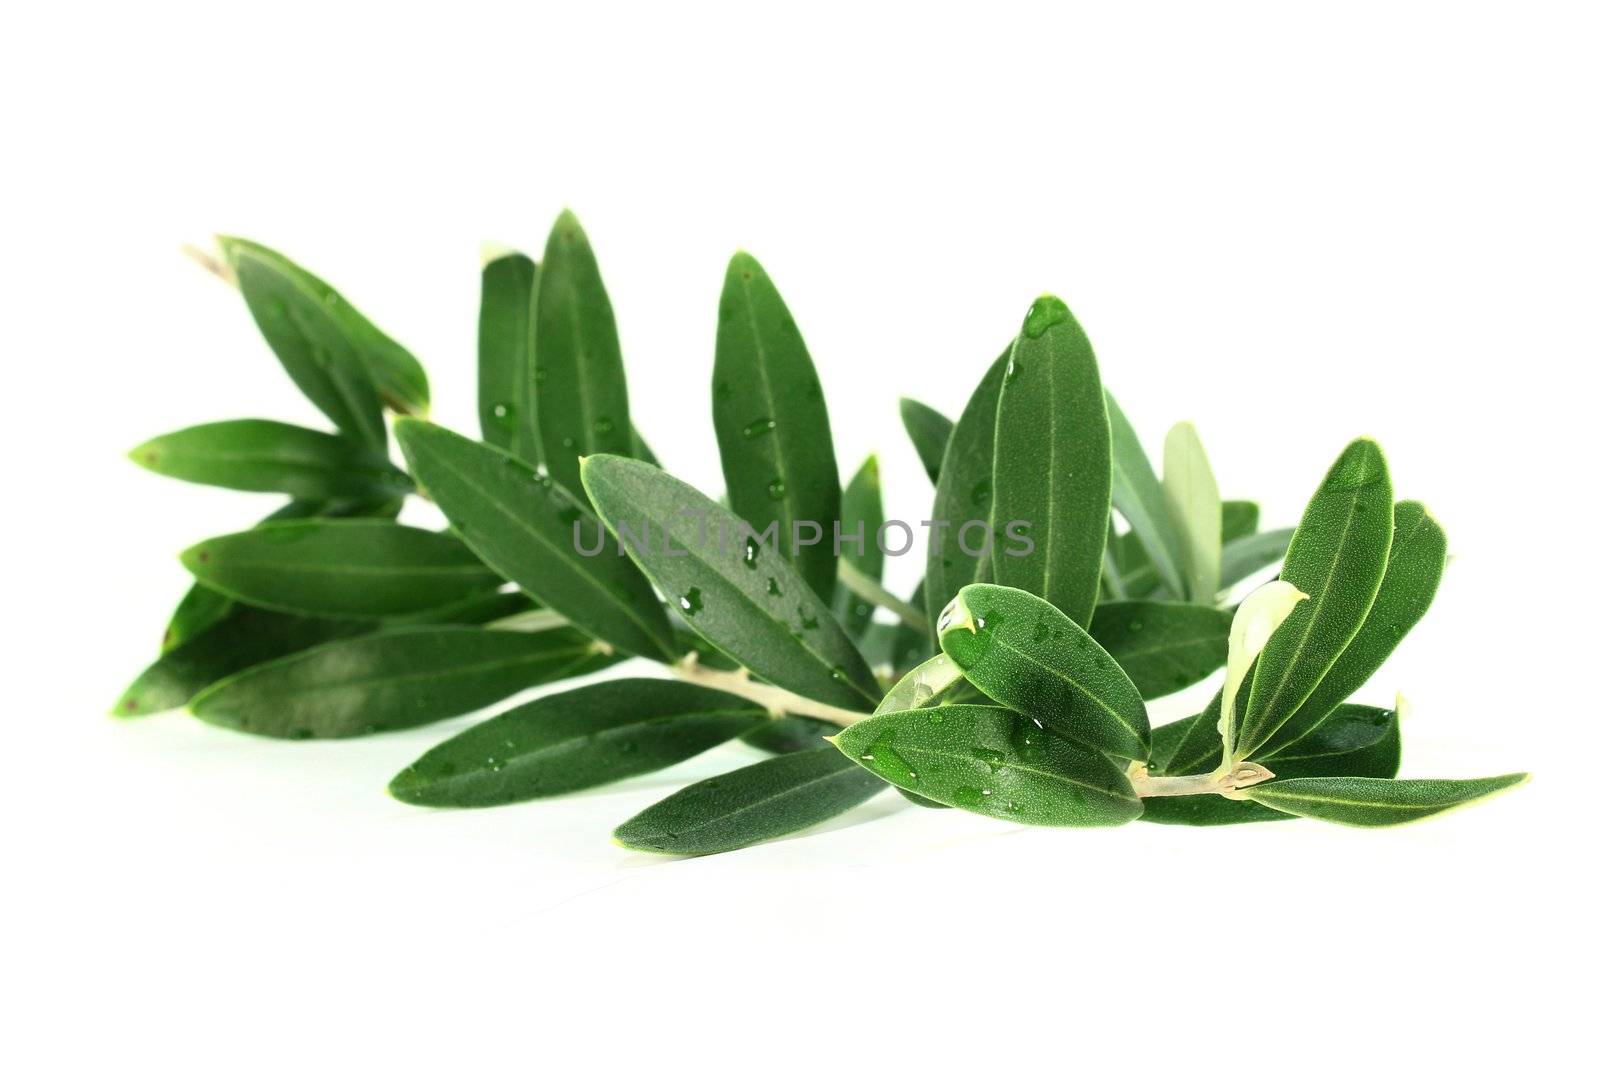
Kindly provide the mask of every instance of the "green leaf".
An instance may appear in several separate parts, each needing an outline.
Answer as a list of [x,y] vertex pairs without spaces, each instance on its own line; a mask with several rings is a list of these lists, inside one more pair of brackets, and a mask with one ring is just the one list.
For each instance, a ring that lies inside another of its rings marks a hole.
[[1283,557],[1293,537],[1294,530],[1286,528],[1249,534],[1226,543],[1221,550],[1220,588],[1229,588],[1278,561]]
[[750,535],[749,526],[685,483],[641,461],[612,456],[595,456],[585,460],[583,480],[597,511],[640,568],[660,587],[688,625],[732,658],[771,683],[819,701],[850,708],[871,709],[882,693],[868,665],[823,601],[806,584],[772,545]]
[[[877,535],[885,520],[876,455],[868,457],[846,487],[841,504],[840,562],[876,582],[881,582],[884,566],[884,556]],[[841,583],[835,589],[833,599],[834,609],[846,632],[853,638],[860,638],[871,623],[874,607],[872,603],[852,593]],[[843,537],[861,536],[860,543],[843,541]]]
[[405,615],[440,607],[501,585],[501,578],[482,564],[456,537],[380,520],[348,519],[312,519],[274,522],[248,530],[203,541],[185,551],[179,559],[204,584],[235,599],[261,607],[299,614],[360,618]]
[[[770,278],[753,257],[741,251],[729,263],[720,302],[715,359],[712,412],[731,509],[760,532],[777,522],[777,543],[818,596],[829,599],[834,587],[836,558],[830,538],[840,513],[840,487],[826,406],[818,376],[794,320]],[[803,546],[794,524],[813,523],[821,530],[819,542]]]
[[968,555],[958,538],[962,528],[970,522],[990,523],[992,516],[995,426],[999,395],[1009,357],[1009,348],[992,363],[968,401],[950,437],[938,478],[928,534],[928,555],[924,587],[930,626],[939,612],[963,586],[986,579],[992,574],[989,554]]
[[1222,538],[1224,545],[1240,538],[1256,532],[1259,526],[1260,510],[1258,503],[1242,500],[1226,500],[1222,502],[1221,517]]
[[533,385],[533,370],[529,356],[533,288],[537,269],[534,261],[523,253],[509,252],[487,261],[482,268],[481,295],[478,328],[478,415],[483,440],[536,464],[540,458]]
[[1260,653],[1248,702],[1238,729],[1236,757],[1242,761],[1261,749],[1309,697],[1360,628],[1371,607],[1383,576],[1393,532],[1393,493],[1384,457],[1376,443],[1363,437],[1349,445],[1325,477],[1295,531],[1280,576],[1310,596],[1309,603],[1288,618]]
[[208,688],[193,699],[189,709],[205,722],[259,735],[290,739],[341,738],[413,727],[472,711],[564,675],[596,652],[592,639],[571,628],[529,633],[458,626],[441,626],[385,631],[326,644],[246,670]]
[[1119,601],[1099,604],[1089,629],[1090,636],[1113,657],[1146,701],[1178,691],[1206,678],[1225,663],[1231,617],[1228,612],[1204,606],[1153,601]]
[[666,662],[676,658],[676,645],[665,613],[643,575],[617,553],[617,547],[587,508],[567,491],[509,453],[473,441],[427,422],[400,420],[395,433],[415,475],[448,518],[457,535],[491,568],[595,637],[619,649]]
[[629,849],[673,855],[705,855],[733,850],[805,829],[855,808],[885,788],[885,783],[864,771],[831,747],[783,755],[691,785],[642,811],[616,829],[615,841]]
[[238,278],[239,287],[261,331],[290,375],[313,402],[351,436],[381,450],[384,438],[381,415],[372,404],[372,395],[400,413],[422,415],[429,411],[429,387],[425,372],[413,355],[366,319],[329,285],[272,249],[239,238],[221,237],[218,244]]
[[334,640],[360,634],[374,628],[372,623],[306,617],[262,610],[228,601],[228,612],[203,631],[166,650],[131,683],[112,708],[114,715],[132,717],[180,707],[205,688],[245,669]]
[[1272,753],[1284,751],[1315,728],[1328,714],[1369,680],[1428,609],[1439,586],[1446,563],[1447,547],[1445,533],[1420,502],[1404,500],[1394,507],[1394,533],[1382,581],[1372,606],[1356,635],[1299,709],[1256,752],[1256,762],[1264,762]]
[[1185,589],[1179,566],[1182,549],[1178,530],[1169,512],[1162,485],[1132,426],[1111,393],[1106,391],[1105,399],[1112,442],[1112,497],[1114,506],[1128,521],[1132,534],[1144,550],[1143,557],[1153,568],[1158,579],[1175,599],[1183,599]]
[[1221,498],[1213,472],[1194,426],[1186,421],[1173,425],[1165,441],[1162,487],[1170,514],[1179,534],[1179,557],[1184,567],[1190,601],[1208,606],[1215,602],[1220,585],[1221,519]]
[[432,749],[394,778],[388,791],[403,802],[433,807],[484,807],[561,794],[600,785],[671,766],[731,739],[769,720],[766,710],[727,694],[676,681],[629,679],[599,683],[542,697],[473,726]]
[[1271,780],[1243,791],[1249,800],[1286,813],[1357,827],[1382,827],[1414,822],[1490,796],[1522,783],[1529,776],[1520,773],[1465,780],[1416,779],[1398,780],[1340,777],[1301,778],[1282,782]]
[[901,420],[931,482],[937,485],[944,454],[954,428],[950,419],[929,406],[910,398],[901,398],[899,405]]
[[1063,302],[1047,295],[1035,301],[1014,344],[1001,389],[996,423],[993,516],[1004,529],[1025,521],[1034,547],[1026,552],[1009,544],[994,554],[994,581],[1042,596],[1081,626],[1087,626],[1096,603],[1108,525],[1111,495],[1111,446],[1109,422],[1095,358],[1086,336]]
[[545,467],[555,481],[575,494],[581,494],[578,457],[608,452],[630,455],[632,427],[622,357],[612,308],[586,235],[572,212],[563,212],[553,227],[534,284],[532,362],[537,426]]
[[1127,776],[1106,755],[1078,745],[1007,709],[975,705],[943,705],[931,708],[874,715],[849,727],[833,739],[840,751],[885,781],[940,803],[1000,819],[1042,826],[1116,826],[1138,818],[1142,807]]
[[992,699],[1090,747],[1125,758],[1143,760],[1149,756],[1150,729],[1143,699],[1126,673],[1084,630],[1049,602],[1024,591],[993,585],[971,585],[962,590],[941,616],[938,633],[941,646],[974,686]]
[[411,488],[409,479],[382,456],[345,437],[268,420],[242,419],[198,425],[154,438],[131,450],[128,457],[151,471],[183,480],[245,491],[272,492],[313,499],[404,496]]

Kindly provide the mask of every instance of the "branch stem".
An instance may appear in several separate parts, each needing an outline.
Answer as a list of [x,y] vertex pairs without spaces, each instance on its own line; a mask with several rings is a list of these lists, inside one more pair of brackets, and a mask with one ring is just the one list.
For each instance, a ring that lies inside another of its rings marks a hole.
[[1238,790],[1274,778],[1274,773],[1259,764],[1240,762],[1230,773],[1220,774],[1213,772],[1191,775],[1167,777],[1151,777],[1143,764],[1136,763],[1130,768],[1129,776],[1139,797],[1166,797],[1215,794],[1241,800]]
[[851,593],[875,605],[886,609],[914,628],[927,635],[932,636],[932,630],[925,615],[910,604],[892,595],[879,583],[853,566],[848,560],[841,558],[838,565],[838,580]]
[[775,717],[792,715],[815,719],[845,727],[868,718],[868,714],[821,703],[753,679],[747,669],[728,671],[707,667],[699,662],[697,653],[691,652],[669,668],[676,677],[690,683],[740,696],[764,707]]

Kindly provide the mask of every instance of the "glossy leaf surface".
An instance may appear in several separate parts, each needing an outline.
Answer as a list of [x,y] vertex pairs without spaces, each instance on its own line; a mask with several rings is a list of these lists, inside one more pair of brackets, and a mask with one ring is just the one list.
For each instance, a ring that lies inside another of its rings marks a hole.
[[676,644],[662,606],[641,573],[617,553],[617,547],[588,508],[564,489],[509,453],[470,440],[432,424],[402,419],[395,431],[413,472],[451,522],[454,532],[492,569],[597,638],[621,650],[665,661],[676,657]]
[[187,481],[245,491],[282,493],[309,499],[392,497],[410,492],[410,480],[380,455],[345,437],[270,420],[242,419],[197,425],[151,439],[130,451],[129,457],[150,471]]
[[600,683],[545,696],[479,723],[430,750],[390,782],[390,794],[407,803],[439,807],[484,807],[556,795],[624,779],[678,763],[769,721],[766,710],[728,694],[676,681],[649,679],[629,679]]
[[1104,649],[1055,606],[1025,591],[994,585],[972,585],[964,588],[941,616],[937,634],[943,651],[959,666],[967,679],[987,696],[1091,748],[1132,759],[1148,758],[1150,729],[1143,699],[1131,680]]
[[487,261],[482,268],[478,337],[477,407],[482,440],[514,453],[535,464],[540,457],[536,423],[532,365],[530,359],[532,299],[537,264],[525,254],[510,252]]
[[1204,679],[1226,662],[1230,613],[1198,605],[1152,601],[1115,601],[1098,605],[1089,630],[1090,636],[1113,657],[1146,700],[1173,693]]
[[206,722],[260,735],[289,739],[342,738],[417,726],[481,708],[533,686],[562,676],[595,652],[593,640],[571,628],[531,633],[446,625],[380,632],[326,644],[246,670],[203,691],[191,701],[190,711]]
[[870,669],[829,608],[770,543],[760,542],[736,517],[687,484],[643,462],[614,456],[595,456],[585,462],[583,476],[591,501],[640,568],[660,587],[688,625],[728,655],[774,685],[826,703],[865,710],[875,706],[882,691]]
[[1303,778],[1284,781],[1269,781],[1243,791],[1251,801],[1294,815],[1358,827],[1384,827],[1418,821],[1488,797],[1522,783],[1528,776],[1520,773],[1485,778],[1461,780],[1418,779],[1397,780],[1344,777]]
[[1040,727],[1027,718],[1005,708],[954,704],[871,716],[833,738],[840,751],[887,782],[940,803],[1000,819],[1042,826],[1110,826],[1137,819],[1142,808],[1127,777],[1111,759]]
[[993,516],[1001,530],[1016,522],[1028,522],[1031,552],[1007,545],[994,553],[994,581],[1036,594],[1057,607],[1080,626],[1087,626],[1096,602],[1109,521],[1111,493],[1111,443],[1108,417],[1095,357],[1085,334],[1063,302],[1047,295],[1035,301],[1014,344],[1001,387],[995,430]]
[[926,532],[928,551],[924,588],[930,626],[946,603],[965,585],[986,580],[992,574],[990,556],[969,554],[958,538],[967,523],[990,523],[992,516],[995,426],[999,395],[1009,357],[1009,348],[991,364],[968,401],[950,437],[936,487],[930,528]]
[[[728,267],[720,302],[713,381],[712,413],[731,509],[759,531],[776,521],[779,545],[814,591],[826,599],[833,594],[836,558],[831,543],[833,524],[840,514],[840,487],[826,405],[816,370],[790,312],[769,277],[752,256],[736,253]],[[795,535],[795,522],[817,523],[823,533],[817,545],[802,545]]]
[[705,855],[733,850],[802,830],[853,809],[887,787],[885,782],[865,771],[831,747],[783,755],[691,785],[637,814],[614,831],[616,841],[629,849],[675,855]]

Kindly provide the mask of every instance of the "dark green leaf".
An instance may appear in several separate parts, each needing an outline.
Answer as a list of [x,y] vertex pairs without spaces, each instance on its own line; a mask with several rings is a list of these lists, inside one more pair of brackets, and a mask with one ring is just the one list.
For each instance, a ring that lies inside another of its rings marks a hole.
[[1446,562],[1447,548],[1445,533],[1420,502],[1405,500],[1394,507],[1394,535],[1382,581],[1371,608],[1356,635],[1302,706],[1264,743],[1256,749],[1256,761],[1265,763],[1272,753],[1283,751],[1314,729],[1336,707],[1368,681],[1428,609],[1439,586]]
[[1376,443],[1363,437],[1349,445],[1325,477],[1296,530],[1282,569],[1282,578],[1309,595],[1309,604],[1289,616],[1262,651],[1255,665],[1255,678],[1238,730],[1236,757],[1244,760],[1262,748],[1308,698],[1356,634],[1370,609],[1382,579],[1394,528],[1392,488],[1384,458]]
[[[816,593],[827,600],[834,589],[836,557],[830,539],[840,512],[840,488],[826,406],[817,373],[793,319],[772,281],[753,257],[741,252],[729,264],[721,297],[715,359],[712,411],[731,509],[760,532],[777,522],[777,544]],[[795,523],[813,523],[821,531],[816,544],[801,545]]]
[[641,461],[608,455],[587,458],[583,470],[584,483],[597,510],[641,569],[660,587],[688,624],[716,647],[771,683],[819,701],[850,708],[871,709],[882,693],[868,665],[823,601],[801,579],[775,547],[750,535],[750,527],[692,487]]
[[989,553],[968,554],[958,536],[969,523],[991,524],[992,514],[995,425],[999,394],[1009,356],[1009,347],[988,369],[969,400],[950,437],[937,484],[928,533],[928,555],[925,582],[926,605],[931,626],[938,613],[963,586],[987,579],[992,572]]
[[651,806],[617,828],[614,840],[629,849],[673,855],[705,855],[733,850],[802,830],[857,807],[886,787],[884,782],[864,771],[831,747],[773,757],[757,764],[698,782]]
[[1282,781],[1271,780],[1243,791],[1251,801],[1291,814],[1358,827],[1393,826],[1420,820],[1498,793],[1526,781],[1527,775],[1519,773],[1493,777],[1463,780],[1397,780],[1344,777],[1305,778]]
[[632,446],[628,396],[615,319],[595,258],[584,232],[571,212],[563,212],[553,227],[534,284],[532,357],[536,424],[546,468],[557,483],[580,495],[578,457],[607,452],[629,454]]
[[478,329],[478,416],[483,440],[536,464],[540,457],[536,423],[532,368],[529,357],[532,303],[536,264],[529,256],[509,251],[483,264]]
[[114,705],[113,713],[120,716],[138,716],[181,706],[205,688],[240,671],[330,641],[363,633],[372,628],[372,623],[305,617],[261,610],[229,601],[229,612],[206,629],[166,651],[131,684]]
[[287,739],[340,738],[413,727],[472,711],[561,676],[597,651],[591,638],[571,628],[529,633],[455,626],[386,631],[330,643],[248,669],[206,689],[191,701],[191,712],[209,723],[256,734]]
[[942,647],[971,683],[992,699],[1090,747],[1129,759],[1147,759],[1151,732],[1144,703],[1131,680],[1104,649],[1060,610],[1030,592],[993,585],[972,585],[963,589],[941,617],[938,633]]
[[1234,585],[1280,560],[1289,546],[1295,530],[1287,528],[1248,534],[1223,545],[1221,564],[1221,588],[1226,589]]
[[1228,637],[1232,619],[1229,612],[1198,605],[1149,601],[1118,601],[1098,605],[1089,630],[1090,636],[1113,657],[1146,700],[1176,692],[1206,678],[1226,662]]
[[292,496],[317,499],[338,498],[364,499],[402,495],[410,490],[410,480],[380,455],[345,437],[268,420],[246,419],[202,424],[151,439],[129,452],[130,459],[152,471],[182,480],[246,491],[286,493]]
[[887,782],[943,804],[1010,821],[1047,826],[1107,826],[1136,820],[1142,807],[1128,778],[1110,758],[1042,728],[1023,716],[1004,708],[970,705],[943,705],[931,708],[874,715],[842,731],[833,741],[840,751]]
[[766,710],[727,694],[676,681],[648,679],[631,679],[600,683],[542,697],[476,725],[432,749],[394,778],[388,791],[406,803],[439,807],[484,807],[556,795],[620,780],[675,764],[751,730],[769,719]]
[[[869,456],[847,486],[841,504],[840,566],[848,566],[875,582],[881,582],[884,566],[884,556],[877,534],[885,519],[876,456]],[[833,598],[834,609],[847,633],[853,638],[860,638],[872,620],[874,605],[846,589],[842,583],[836,587]],[[860,535],[860,542],[843,540]]]
[[[470,595],[459,600],[418,614],[384,620],[384,625],[393,627],[426,624],[484,625],[505,620],[537,610],[538,604],[520,592],[491,590]],[[504,628],[517,629],[514,625],[508,625]]]
[[1097,597],[1111,501],[1111,432],[1095,358],[1086,336],[1064,303],[1047,295],[1034,302],[1012,351],[1000,393],[996,424],[993,516],[1004,529],[1025,522],[1032,547],[1030,552],[1009,543],[994,553],[994,581],[1042,596],[1081,626],[1088,625]]
[[899,405],[900,417],[909,437],[931,481],[937,485],[944,454],[954,427],[950,419],[934,409],[911,398],[902,398]]
[[1259,526],[1260,508],[1255,502],[1240,500],[1225,500],[1222,504],[1222,539],[1225,544],[1256,532]]
[[1112,442],[1112,497],[1114,505],[1128,521],[1132,533],[1144,550],[1144,557],[1154,569],[1158,579],[1175,599],[1181,599],[1185,593],[1179,567],[1181,549],[1178,530],[1169,514],[1162,485],[1132,426],[1111,393],[1107,390],[1105,399]]
[[310,519],[274,522],[253,529],[203,541],[182,553],[181,562],[204,584],[235,599],[261,607],[300,614],[358,618],[404,615],[438,608],[499,586],[502,580],[455,537],[381,520],[349,519]]
[[415,475],[448,518],[458,536],[491,568],[599,639],[619,649],[667,662],[676,657],[676,645],[665,613],[643,576],[616,552],[616,543],[605,535],[597,520],[579,500],[511,454],[467,439],[435,425],[402,419],[395,431]]

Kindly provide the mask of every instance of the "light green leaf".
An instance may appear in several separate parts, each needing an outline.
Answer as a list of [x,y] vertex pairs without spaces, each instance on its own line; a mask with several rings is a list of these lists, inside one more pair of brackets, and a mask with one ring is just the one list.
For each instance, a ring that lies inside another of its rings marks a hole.
[[937,485],[944,454],[954,427],[950,419],[929,406],[910,398],[901,398],[899,405],[901,420],[931,482]]
[[783,755],[688,786],[634,816],[614,831],[615,841],[627,848],[648,852],[692,856],[726,852],[803,830],[857,807],[886,787],[884,782],[864,771],[831,747]]
[[[876,456],[869,456],[846,487],[841,504],[840,562],[875,582],[881,582],[884,566],[884,555],[877,536],[884,521],[884,511]],[[853,638],[859,639],[872,621],[874,604],[851,592],[841,583],[836,586],[833,599],[835,614],[841,619],[844,629]],[[842,540],[860,534],[860,542]]]
[[1190,601],[1206,605],[1214,603],[1220,586],[1221,520],[1221,499],[1215,478],[1195,428],[1190,422],[1180,422],[1173,426],[1165,440],[1162,487],[1169,513],[1178,532],[1179,558],[1184,567]]
[[1394,533],[1382,581],[1372,606],[1356,635],[1299,709],[1264,743],[1255,750],[1257,762],[1296,743],[1371,678],[1428,609],[1439,586],[1446,563],[1447,547],[1445,533],[1420,502],[1404,501],[1394,507]]
[[310,519],[272,522],[252,529],[203,541],[182,553],[181,562],[204,584],[235,599],[261,607],[299,614],[360,618],[405,615],[440,607],[498,586],[503,579],[487,568],[455,537],[381,520],[353,519]]
[[613,456],[595,456],[584,461],[583,480],[599,514],[637,564],[659,586],[690,627],[728,655],[769,682],[812,699],[849,708],[870,709],[882,692],[865,661],[826,605],[771,544],[751,535],[748,525],[688,485],[644,462]]
[[[769,277],[753,257],[741,252],[730,261],[721,297],[715,357],[712,412],[731,509],[760,532],[777,522],[777,543],[814,591],[826,600],[833,594],[836,559],[830,536],[840,513],[840,488],[826,405],[816,371],[792,316]],[[795,523],[815,523],[821,532],[817,543],[805,546],[795,532]]]
[[578,457],[606,452],[630,455],[632,446],[628,396],[615,318],[588,239],[572,212],[563,212],[553,227],[534,284],[532,363],[534,384],[535,417],[544,463],[553,480],[580,497]]
[[1529,776],[1518,773],[1499,776],[1464,780],[1413,779],[1397,780],[1342,777],[1303,778],[1284,781],[1269,781],[1242,791],[1249,800],[1286,813],[1357,827],[1384,827],[1414,822],[1490,796],[1522,783]]
[[1178,691],[1206,678],[1226,661],[1230,613],[1198,605],[1149,601],[1115,601],[1098,605],[1089,630],[1090,636],[1114,658],[1146,701]]
[[1281,577],[1309,595],[1311,601],[1279,628],[1260,656],[1245,712],[1238,727],[1236,753],[1242,761],[1261,749],[1308,698],[1358,632],[1372,605],[1382,580],[1393,532],[1393,497],[1385,459],[1376,443],[1363,437],[1347,447],[1325,477],[1298,526],[1282,568]]
[[518,252],[507,252],[487,261],[482,268],[481,293],[478,327],[478,414],[483,441],[514,453],[535,465],[540,457],[530,354],[533,289],[537,268],[532,258]]
[[838,750],[889,783],[943,804],[1008,821],[1047,826],[1108,826],[1137,819],[1142,807],[1128,778],[1108,756],[1076,744],[1007,709],[975,705],[942,705],[931,708],[872,715],[833,738]]
[[1024,522],[1034,547],[1028,552],[1007,542],[993,554],[994,581],[1041,596],[1082,627],[1088,624],[1098,596],[1099,580],[1108,527],[1111,493],[1111,445],[1109,421],[1095,358],[1087,338],[1064,303],[1046,295],[1034,302],[1014,345],[1001,388],[996,422],[993,516],[1003,530]]
[[532,633],[458,626],[445,626],[386,631],[329,643],[246,670],[208,688],[193,699],[189,710],[206,722],[259,735],[290,739],[341,738],[418,726],[481,708],[534,686],[563,676],[598,653],[591,638],[571,628]]
[[618,649],[667,662],[677,657],[677,646],[666,615],[644,576],[617,552],[617,547],[582,502],[511,454],[470,440],[433,424],[400,419],[395,432],[414,473],[450,521],[455,532],[488,566],[598,639]]
[[1107,652],[1060,610],[1031,593],[1000,586],[979,584],[965,587],[942,613],[937,632],[943,651],[959,666],[968,680],[990,698],[1090,747],[1129,759],[1148,758],[1150,731],[1145,705],[1133,683]]
[[630,679],[599,683],[542,697],[478,724],[435,747],[397,775],[388,787],[391,794],[406,803],[438,807],[486,807],[567,793],[639,775],[678,763],[770,721],[765,709],[727,694],[680,682],[651,679]]
[[410,480],[384,457],[345,437],[269,420],[243,419],[201,424],[154,438],[131,450],[128,457],[151,471],[183,480],[245,491],[284,493],[310,499],[346,498],[359,499],[401,496],[411,490]]
[[930,627],[943,607],[965,585],[985,580],[992,574],[990,554],[971,555],[964,549],[958,534],[968,523],[991,523],[992,513],[995,425],[999,394],[1009,356],[1009,348],[992,363],[968,401],[950,437],[938,478],[927,537],[928,553],[924,587]]
[[1106,391],[1105,399],[1112,441],[1112,497],[1114,506],[1128,521],[1132,534],[1144,550],[1144,557],[1154,569],[1158,579],[1174,599],[1184,598],[1185,588],[1179,567],[1183,549],[1178,529],[1169,513],[1163,487],[1131,424],[1111,393]]

